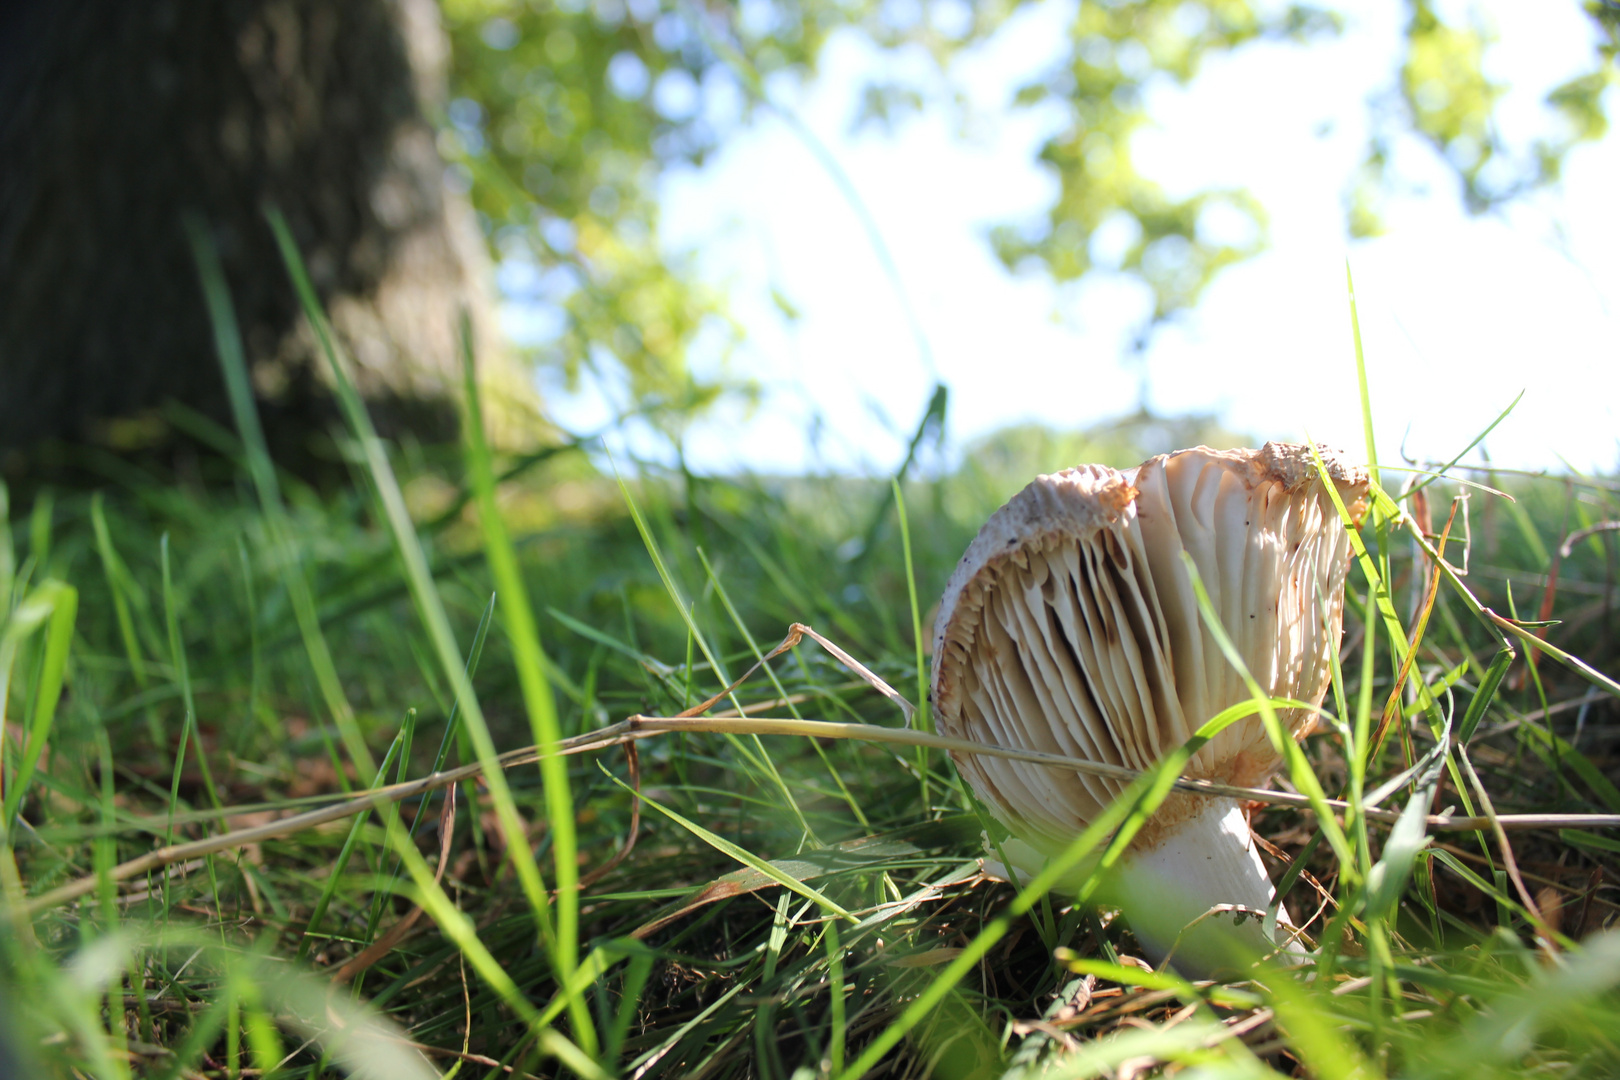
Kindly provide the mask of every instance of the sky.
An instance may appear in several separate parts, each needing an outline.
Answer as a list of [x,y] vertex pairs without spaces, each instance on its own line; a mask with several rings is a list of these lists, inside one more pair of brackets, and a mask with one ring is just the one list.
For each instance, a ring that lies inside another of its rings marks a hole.
[[[947,434],[953,448],[1016,422],[1083,428],[1146,404],[1163,415],[1210,411],[1258,440],[1311,437],[1364,455],[1345,270],[1353,271],[1380,458],[1451,459],[1524,390],[1524,399],[1484,444],[1499,466],[1613,470],[1620,462],[1620,305],[1620,137],[1574,151],[1561,187],[1487,218],[1467,217],[1450,176],[1415,140],[1395,157],[1406,190],[1386,208],[1387,234],[1371,241],[1347,238],[1342,196],[1367,139],[1367,98],[1394,84],[1402,6],[1386,0],[1349,19],[1340,39],[1309,47],[1257,44],[1209,64],[1187,91],[1164,86],[1149,99],[1156,126],[1132,143],[1140,170],[1177,194],[1226,184],[1251,189],[1269,212],[1271,245],[1266,254],[1223,272],[1184,322],[1159,333],[1142,359],[1126,362],[1124,345],[1145,311],[1140,287],[1103,277],[1060,287],[1041,274],[1014,274],[994,258],[984,234],[991,225],[1041,215],[1057,187],[1035,158],[1056,117],[1007,105],[1017,85],[1055,59],[1072,0],[1045,0],[960,61],[955,73],[975,106],[966,135],[939,109],[885,130],[852,131],[858,87],[893,63],[852,34],[834,35],[813,82],[770,84],[772,101],[816,136],[858,194],[898,272],[892,276],[839,183],[787,121],[764,113],[701,168],[669,172],[659,186],[663,236],[672,250],[696,252],[700,273],[725,287],[746,340],[728,362],[765,390],[757,408],[724,405],[689,434],[688,461],[704,472],[893,471],[938,379],[951,389]],[[1501,107],[1501,131],[1513,143],[1545,130],[1544,91],[1590,65],[1591,33],[1576,4],[1479,4],[1498,36],[1488,70],[1513,84]],[[589,384],[573,395],[546,386],[547,401],[566,428],[590,430],[608,416],[604,396]],[[897,287],[917,314],[909,323]]]

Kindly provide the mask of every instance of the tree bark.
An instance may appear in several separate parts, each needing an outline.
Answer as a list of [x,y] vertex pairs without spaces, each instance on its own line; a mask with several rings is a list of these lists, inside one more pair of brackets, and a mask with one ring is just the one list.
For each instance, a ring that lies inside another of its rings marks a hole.
[[487,382],[497,382],[509,427],[534,413],[535,398],[493,331],[489,258],[465,200],[447,188],[430,118],[442,107],[447,49],[433,0],[15,0],[0,17],[0,440],[9,473],[26,467],[43,441],[91,442],[123,451],[162,437],[190,411],[226,423],[229,414],[182,216],[194,212],[206,222],[219,250],[243,330],[254,385],[278,454],[306,455],[334,417],[327,379],[263,215],[265,204],[281,209],[383,429],[435,439],[453,432],[459,373],[458,325],[463,308],[472,313]]

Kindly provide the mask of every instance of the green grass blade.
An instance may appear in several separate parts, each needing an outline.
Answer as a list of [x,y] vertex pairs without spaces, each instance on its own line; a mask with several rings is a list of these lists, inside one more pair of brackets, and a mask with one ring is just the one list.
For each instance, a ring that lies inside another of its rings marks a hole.
[[[6,790],[0,818],[5,824],[5,836],[9,842],[24,795],[30,783],[50,733],[65,680],[68,656],[77,616],[78,594],[73,587],[58,581],[46,581],[30,593],[12,614],[4,632],[4,643],[0,650],[0,666],[7,684],[18,646],[41,626],[46,626],[46,641],[26,739],[17,771]],[[5,707],[5,690],[0,688],[0,711]]]
[[[801,896],[813,901],[825,910],[853,923],[858,921],[853,914],[837,903],[771,863],[705,828],[642,793],[641,802],[667,817],[710,846]],[[614,782],[632,794],[633,790],[615,777]]]
[[[922,731],[934,731],[929,700],[927,669],[924,662],[923,633],[908,518],[902,490],[898,478],[890,481],[900,530],[914,642],[917,689],[915,722]],[[917,767],[922,786],[922,803],[926,810],[931,807],[928,779],[929,764],[926,750],[919,748]]]
[[1461,451],[1442,467],[1432,472],[1408,491],[1404,497],[1409,500],[1430,485],[1441,478],[1465,456],[1478,445],[1498,426],[1509,416],[1523,398],[1527,391],[1522,389],[1508,406]]
[[[366,813],[356,815],[339,853],[332,862],[325,882],[302,932],[296,955],[301,961],[308,956],[327,909],[342,881],[343,874],[360,839],[361,833],[369,818]],[[384,784],[388,767],[396,758],[400,758],[405,735],[403,729],[390,746],[370,786],[374,789]]]
[[[565,980],[564,970],[571,971],[578,961],[562,955],[552,921],[546,891],[523,820],[503,771],[498,767],[497,754],[484,714],[465,672],[465,662],[456,647],[448,616],[436,589],[395,473],[337,349],[293,239],[281,214],[272,210],[267,215],[294,287],[328,362],[341,404],[358,442],[384,519],[388,525],[414,601],[444,675],[452,685],[464,716],[464,726],[485,769],[485,781],[507,841],[506,849],[548,949],[552,950],[559,980]],[[594,1031],[584,1007],[577,1036],[594,1049]],[[560,822],[552,822],[553,829],[568,827]]]
[[1340,1028],[1340,1021],[1324,1006],[1323,999],[1309,992],[1292,978],[1280,975],[1265,980],[1267,998],[1290,1034],[1289,1045],[1312,1075],[1327,1080],[1378,1080],[1384,1073],[1362,1055],[1356,1045]]
[[845,1055],[846,1021],[845,1010],[845,991],[843,957],[836,921],[829,921],[824,930],[830,991],[830,1006],[828,1052],[831,1074],[836,1075],[843,1071]]
[[13,591],[17,568],[10,519],[9,488],[0,480],[0,622],[9,617],[14,596]]
[[201,773],[210,804],[217,811],[222,805],[198,731],[195,701],[187,654],[179,631],[178,610],[171,574],[169,534],[164,533],[160,541],[162,585],[166,627],[172,665],[179,683],[183,705],[185,734],[181,743],[182,750],[177,758],[175,778],[177,784],[187,739],[194,743]]
[[[569,987],[578,961],[578,849],[575,832],[575,813],[566,760],[555,752],[562,737],[554,696],[547,674],[544,648],[512,543],[497,505],[493,468],[486,440],[470,342],[470,326],[462,319],[464,386],[467,409],[466,439],[468,464],[485,542],[485,551],[498,593],[504,594],[503,620],[513,652],[532,735],[541,755],[540,767],[552,837],[557,888],[555,952],[559,984]],[[584,997],[570,999],[569,1014],[585,1050],[595,1050],[596,1043]]]
[[[779,697],[785,702],[790,714],[796,719],[801,718],[801,714],[765,656],[757,641],[747,628],[746,624],[704,551],[700,548],[697,553],[711,586],[738,632],[749,648],[757,665],[763,670]],[[854,815],[864,828],[870,828],[870,824],[858,801],[854,797],[818,742],[811,741],[812,745],[826,767],[831,778]],[[773,760],[759,743],[756,736],[755,742],[759,752],[767,760]]]
[[[90,505],[90,516],[98,554],[114,609],[114,613],[124,651],[139,691],[145,691],[148,686],[147,663],[143,654],[130,605],[130,597],[142,597],[117,551],[106,520],[103,493],[98,491],[93,494]],[[154,745],[163,745],[167,740],[160,713],[149,705],[143,711],[147,725],[149,737]]]
[[1347,258],[1346,263],[1346,277],[1359,396],[1367,461],[1373,484],[1381,487],[1369,389],[1352,272]]
[[[1345,528],[1354,554],[1369,586],[1374,592],[1378,610],[1384,620],[1397,661],[1404,660],[1406,653],[1406,632],[1395,609],[1386,582],[1386,577],[1379,570],[1328,472],[1318,446],[1312,441],[1308,443],[1324,489],[1332,502]],[[1374,493],[1374,501],[1382,493],[1380,489]]]
[[143,689],[147,686],[147,673],[129,604],[128,593],[132,585],[128,571],[117,552],[106,521],[103,492],[98,491],[93,494],[90,505],[90,514],[97,551],[114,608],[115,617],[124,649],[137,685]]
[[416,887],[418,903],[457,947],[478,975],[541,1041],[542,1049],[556,1056],[582,1076],[607,1080],[607,1076],[593,1060],[556,1031],[547,1029],[540,1013],[480,938],[472,920],[458,908],[434,877],[432,870],[414,844],[406,836],[396,814],[387,816],[388,840],[404,861],[406,870]]
[[1193,558],[1183,550],[1182,561],[1190,580],[1206,627],[1227,660],[1242,679],[1259,707],[1262,722],[1274,747],[1288,764],[1289,777],[1299,791],[1310,799],[1319,824],[1342,867],[1353,870],[1355,862],[1346,837],[1326,802],[1325,792],[1297,742],[1283,731],[1273,706],[1226,632],[1204,586]]
[[1588,757],[1559,736],[1537,725],[1524,723],[1519,728],[1527,734],[1529,746],[1555,771],[1561,766],[1569,766],[1611,811],[1620,812],[1620,788]]
[[624,1042],[641,1001],[641,997],[650,976],[655,956],[649,952],[638,952],[630,957],[623,983],[620,1004],[604,1037],[604,1057],[610,1062],[616,1060],[620,1055]]
[[[703,654],[722,686],[728,685],[730,681],[724,666],[715,654],[693,618],[692,611],[668,569],[656,541],[626,483],[615,467],[615,473],[619,487],[639,534],[669,597],[675,605],[695,645]],[[756,752],[747,756],[770,778],[806,836],[819,845],[819,840],[757,736],[751,736]],[[731,701],[740,714],[742,705],[732,693]]]
[[1465,745],[1469,742],[1495,696],[1515,656],[1513,648],[1505,646],[1497,651],[1491,664],[1481,679],[1459,727],[1457,736],[1459,743]]
[[233,417],[246,450],[248,470],[253,479],[302,638],[322,697],[337,727],[346,751],[362,776],[375,774],[375,765],[343,688],[329,647],[322,632],[315,602],[292,532],[253,397],[241,336],[218,254],[199,218],[187,217],[186,226],[210,318]]
[[1562,829],[1559,832],[1560,839],[1569,844],[1591,850],[1616,854],[1620,854],[1620,841],[1609,837],[1583,832],[1578,830]]
[[29,521],[30,555],[40,572],[48,572],[54,521],[55,497],[50,488],[44,488],[36,494]]
[[249,688],[246,720],[249,726],[259,724],[261,717],[261,700],[263,692],[263,661],[259,625],[260,611],[252,561],[245,543],[238,537],[237,547],[238,563],[242,578],[249,642]]
[[[1452,1066],[1453,1075],[1475,1075],[1485,1063],[1502,1063],[1515,1072],[1541,1030],[1557,1028],[1567,1016],[1598,1007],[1601,997],[1620,983],[1620,932],[1611,931],[1594,936],[1560,964],[1539,970],[1527,985],[1494,998],[1486,1012],[1473,1018],[1449,1043],[1442,1059]],[[1597,1060],[1613,1060],[1612,1027],[1607,1033],[1597,1032],[1596,1046],[1607,1044],[1608,1054]]]

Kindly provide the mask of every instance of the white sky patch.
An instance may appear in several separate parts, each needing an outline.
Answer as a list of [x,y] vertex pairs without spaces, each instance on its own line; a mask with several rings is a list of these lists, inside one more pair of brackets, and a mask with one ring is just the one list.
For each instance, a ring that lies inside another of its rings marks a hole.
[[[1270,250],[1221,274],[1192,315],[1158,334],[1141,360],[1121,359],[1147,305],[1140,287],[1099,276],[1076,288],[1005,270],[989,250],[987,227],[1042,214],[1057,185],[1035,160],[1055,115],[1006,107],[1015,88],[1055,59],[1070,7],[1048,0],[961,61],[957,72],[976,108],[969,132],[955,131],[941,108],[902,123],[894,133],[849,131],[858,86],[893,63],[852,34],[834,35],[812,85],[773,84],[772,93],[834,156],[878,226],[930,348],[925,356],[858,215],[800,135],[767,112],[700,170],[671,173],[660,188],[666,243],[698,252],[701,272],[728,287],[747,341],[732,363],[766,388],[757,410],[723,406],[688,435],[687,458],[700,471],[890,471],[897,465],[937,376],[950,387],[949,435],[955,445],[1021,420],[1078,428],[1136,408],[1145,382],[1147,404],[1160,413],[1212,412],[1261,439],[1311,436],[1356,451],[1363,445],[1345,283],[1346,258],[1354,272],[1381,457],[1451,458],[1523,389],[1526,399],[1485,444],[1499,465],[1612,469],[1620,462],[1620,209],[1611,191],[1620,170],[1620,138],[1574,152],[1562,187],[1493,217],[1469,219],[1449,176],[1412,143],[1398,158],[1412,186],[1388,206],[1388,235],[1354,244],[1345,236],[1343,191],[1366,142],[1366,99],[1394,83],[1399,7],[1350,20],[1342,38],[1308,47],[1261,43],[1209,64],[1190,89],[1159,88],[1149,101],[1157,125],[1132,144],[1140,169],[1178,195],[1215,185],[1248,187],[1270,214]],[[1512,139],[1543,130],[1542,95],[1591,63],[1590,34],[1579,11],[1500,3],[1486,6],[1500,39],[1494,73],[1517,80],[1503,104],[1501,129]],[[593,428],[612,412],[589,385],[576,395],[546,387],[550,406],[566,427]],[[652,439],[632,438],[633,449],[660,456]]]

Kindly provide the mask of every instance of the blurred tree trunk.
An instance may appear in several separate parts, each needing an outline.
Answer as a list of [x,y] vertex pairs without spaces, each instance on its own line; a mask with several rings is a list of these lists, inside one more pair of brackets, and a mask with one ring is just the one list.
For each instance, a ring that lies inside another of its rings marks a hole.
[[227,424],[229,412],[181,216],[195,211],[210,225],[231,286],[265,419],[278,455],[304,460],[334,416],[324,373],[260,208],[268,202],[283,210],[383,429],[435,438],[453,433],[459,377],[458,312],[471,310],[487,383],[496,382],[509,428],[534,412],[535,399],[493,332],[489,259],[469,208],[446,184],[430,118],[442,105],[447,50],[434,0],[14,0],[0,11],[0,443],[12,474],[42,459],[17,452],[53,440],[129,449],[163,438],[177,416],[172,401]]

